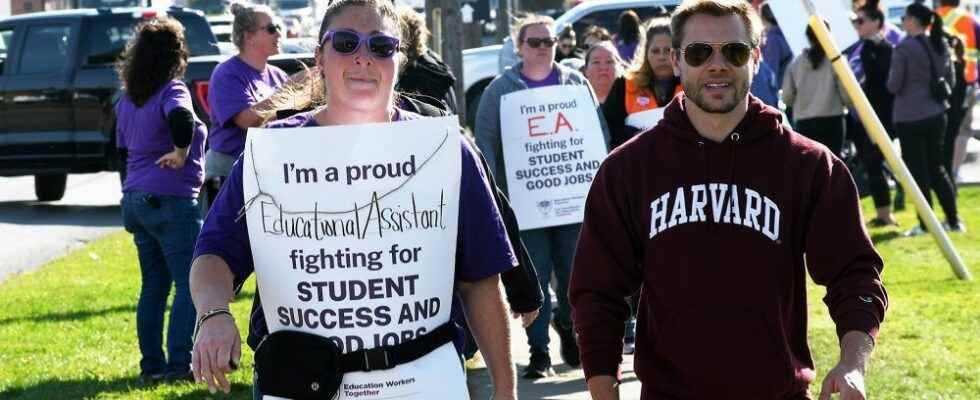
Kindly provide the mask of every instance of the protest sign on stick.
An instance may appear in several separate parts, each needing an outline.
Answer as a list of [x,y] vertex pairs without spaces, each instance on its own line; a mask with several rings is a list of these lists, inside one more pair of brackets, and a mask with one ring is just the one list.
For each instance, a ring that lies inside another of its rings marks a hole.
[[607,149],[593,98],[589,88],[583,85],[562,85],[519,91],[502,96],[500,105],[502,145],[509,196],[521,230],[525,230],[580,223],[584,214],[585,199],[596,171],[607,154]]
[[[449,320],[454,280],[461,160],[459,129],[455,116],[384,124],[249,131],[243,165],[247,223],[259,291],[270,332],[286,329],[322,335],[334,341],[344,353],[397,344],[430,332]],[[420,359],[387,370],[346,373],[339,392],[339,399],[411,399],[468,398],[464,375],[453,343],[447,343]]]

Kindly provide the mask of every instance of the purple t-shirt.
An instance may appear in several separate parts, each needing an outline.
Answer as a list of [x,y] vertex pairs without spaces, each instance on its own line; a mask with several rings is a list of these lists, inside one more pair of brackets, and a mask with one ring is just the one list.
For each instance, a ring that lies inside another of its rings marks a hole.
[[542,80],[534,80],[528,77],[521,73],[521,78],[530,89],[541,87],[556,85],[560,83],[559,75],[559,71],[557,67],[554,67],[547,77]]
[[[478,162],[475,153],[461,135],[462,160],[455,276],[458,281],[472,282],[503,272],[515,266],[517,262],[498,209],[493,199],[486,173]],[[206,254],[220,256],[229,266],[234,276],[234,284],[237,289],[254,270],[246,219],[235,220],[244,203],[242,156],[238,158],[226,182],[219,193],[206,218],[196,244],[194,258]],[[256,297],[250,322],[249,345],[255,345],[259,339],[267,334],[268,330],[260,300]],[[313,118],[313,112],[307,112],[267,124],[267,128],[313,127],[318,125]],[[396,118],[403,120],[420,118],[417,114],[399,111]],[[456,350],[462,349],[461,336],[457,335]]]
[[158,166],[156,160],[175,149],[167,121],[167,115],[176,108],[183,108],[193,112],[192,98],[187,87],[182,81],[172,80],[164,85],[139,108],[130,99],[128,95],[124,95],[117,104],[115,109],[117,120],[117,147],[127,149],[128,156],[126,161],[127,175],[122,187],[122,192],[140,191],[163,195],[196,198],[203,183],[203,153],[207,132],[204,124],[195,119],[195,127],[187,158],[182,169],[175,170]]
[[257,70],[235,56],[216,66],[210,80],[208,92],[208,102],[211,108],[211,130],[208,144],[210,149],[235,157],[241,154],[244,148],[245,130],[235,124],[233,120],[237,114],[268,97],[288,80],[288,75],[282,70],[270,64],[262,71]]
[[886,22],[884,26],[885,33],[884,35],[885,39],[893,46],[897,46],[901,41],[904,37],[903,31],[893,24],[888,22]]
[[626,43],[620,39],[615,42],[615,46],[620,57],[627,63],[631,63],[634,57],[639,43],[637,42],[630,43]]

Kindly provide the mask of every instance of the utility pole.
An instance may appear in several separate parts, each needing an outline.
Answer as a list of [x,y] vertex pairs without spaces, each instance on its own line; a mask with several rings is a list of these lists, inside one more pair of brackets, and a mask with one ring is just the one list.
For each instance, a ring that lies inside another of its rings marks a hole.
[[456,79],[454,88],[457,99],[456,104],[457,111],[461,124],[465,124],[466,118],[466,102],[463,84],[464,76],[462,54],[463,25],[460,10],[460,0],[426,0],[427,22],[432,33],[432,44],[431,48],[439,53],[443,60],[451,69]]
[[510,29],[512,11],[516,9],[517,1],[519,0],[499,0],[496,25],[497,27],[495,36],[497,41],[501,42],[510,35]]

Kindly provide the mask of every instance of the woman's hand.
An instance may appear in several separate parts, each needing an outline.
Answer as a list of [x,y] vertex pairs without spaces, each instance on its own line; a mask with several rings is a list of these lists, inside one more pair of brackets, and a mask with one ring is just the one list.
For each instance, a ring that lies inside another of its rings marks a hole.
[[225,375],[236,369],[240,362],[241,350],[240,334],[232,316],[226,313],[209,318],[201,325],[194,344],[191,367],[196,382],[206,384],[210,393],[215,393],[217,389],[221,389],[226,394],[230,392],[230,385]]
[[176,148],[175,146],[174,150],[168,153],[156,160],[157,165],[162,168],[168,168],[176,170],[183,168],[183,167],[188,156],[188,151],[189,147],[181,148]]

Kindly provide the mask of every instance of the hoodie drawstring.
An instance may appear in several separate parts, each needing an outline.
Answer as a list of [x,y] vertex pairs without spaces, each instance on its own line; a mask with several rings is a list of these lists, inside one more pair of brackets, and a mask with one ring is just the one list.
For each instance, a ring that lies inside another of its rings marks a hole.
[[735,182],[736,148],[741,136],[738,132],[734,132],[729,135],[731,142],[731,155],[729,177],[728,183],[730,188]]

